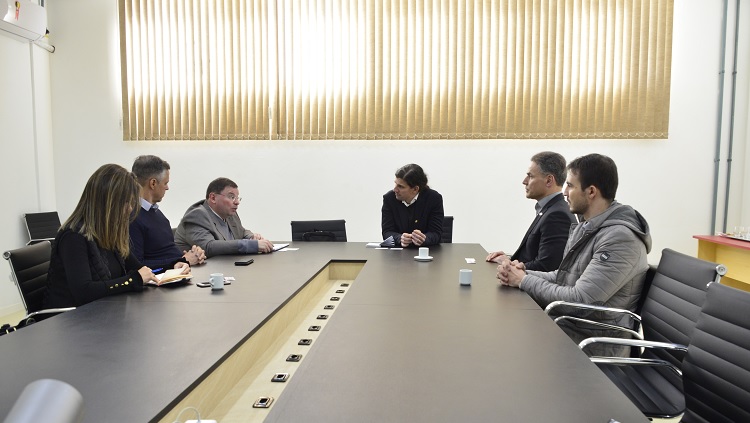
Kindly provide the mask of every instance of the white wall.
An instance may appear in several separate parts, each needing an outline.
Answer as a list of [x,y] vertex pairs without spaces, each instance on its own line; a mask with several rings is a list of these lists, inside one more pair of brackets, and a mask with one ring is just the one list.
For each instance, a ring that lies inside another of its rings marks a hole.
[[[742,195],[746,191],[746,187],[750,187],[750,169],[747,165],[750,161],[750,148],[747,148],[747,144],[750,139],[750,72],[750,54],[747,54],[750,44],[750,8],[745,1],[740,10],[740,18],[741,22],[738,37],[738,52],[739,56],[736,77],[737,95],[735,101],[735,108],[734,125],[735,135],[733,151],[731,188],[727,220],[727,230],[732,231],[735,226],[750,226],[750,195]],[[727,69],[727,81],[731,82],[733,67]],[[731,41],[728,45],[728,55],[732,55],[734,47]],[[731,108],[731,99],[727,106]]]
[[[73,210],[87,177],[102,163],[113,162],[129,167],[138,154],[157,154],[172,164],[171,189],[161,206],[175,227],[187,205],[203,197],[207,183],[218,175],[235,179],[244,199],[239,212],[246,226],[274,240],[290,239],[290,220],[345,218],[350,241],[379,240],[381,195],[392,187],[393,173],[399,166],[413,161],[427,170],[431,186],[444,194],[446,214],[455,215],[454,242],[479,242],[488,250],[515,248],[533,218],[533,203],[524,198],[521,182],[531,155],[542,150],[556,150],[570,159],[593,152],[610,155],[618,164],[621,179],[617,199],[640,210],[650,223],[655,246],[649,260],[657,263],[661,249],[668,247],[694,255],[697,245],[692,235],[710,233],[714,147],[716,128],[721,3],[696,0],[675,1],[669,140],[548,140],[330,141],[122,142],[120,126],[121,109],[116,1],[72,0],[48,3],[51,39],[58,51],[50,56],[52,125],[57,205],[63,219]],[[86,20],[81,21],[80,10],[86,10]]]
[[[46,51],[0,33],[0,78],[3,88],[0,97],[0,145],[2,149],[0,156],[0,177],[3,182],[4,205],[0,209],[0,221],[5,222],[0,228],[0,253],[23,246],[28,240],[22,218],[24,213],[54,210],[56,206],[53,173],[53,154],[50,117],[49,56]],[[0,274],[0,315],[12,313],[22,309],[17,289],[11,279],[8,265],[2,264]]]

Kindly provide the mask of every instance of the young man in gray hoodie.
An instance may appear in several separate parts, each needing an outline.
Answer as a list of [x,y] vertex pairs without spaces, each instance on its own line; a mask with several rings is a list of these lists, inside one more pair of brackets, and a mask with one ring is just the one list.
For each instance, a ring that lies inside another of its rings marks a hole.
[[[568,166],[568,175],[564,191],[572,213],[583,216],[583,221],[571,227],[562,262],[557,270],[550,272],[526,271],[523,263],[515,262],[498,267],[498,278],[501,284],[519,288],[528,293],[542,308],[554,301],[560,300],[606,306],[634,311],[640,295],[648,266],[647,255],[651,248],[651,239],[647,222],[637,211],[614,200],[618,184],[617,169],[613,159],[596,153],[576,158]],[[601,329],[565,322],[560,326],[576,343],[591,336],[607,336],[624,337],[621,332]],[[606,323],[629,326],[628,317],[612,315],[608,313],[596,312],[578,316]],[[627,355],[627,348],[608,345],[595,344],[588,349],[593,355]]]

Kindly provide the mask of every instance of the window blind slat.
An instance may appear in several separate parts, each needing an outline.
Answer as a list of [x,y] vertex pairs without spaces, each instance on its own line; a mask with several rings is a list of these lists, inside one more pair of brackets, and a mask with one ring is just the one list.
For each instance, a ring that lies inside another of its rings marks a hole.
[[[388,0],[377,2],[362,0],[119,0],[122,63],[123,137],[128,140],[299,139],[528,138],[666,138],[668,131],[673,0]],[[268,106],[274,109],[272,122]]]

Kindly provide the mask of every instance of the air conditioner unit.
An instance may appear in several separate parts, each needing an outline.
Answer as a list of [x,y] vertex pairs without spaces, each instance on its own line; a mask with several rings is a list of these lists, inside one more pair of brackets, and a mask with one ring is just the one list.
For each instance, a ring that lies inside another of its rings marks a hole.
[[2,6],[7,4],[7,9],[4,15],[0,21],[0,34],[3,31],[24,39],[34,41],[38,40],[44,36],[47,28],[47,16],[45,8],[30,0],[0,0],[0,14],[3,13]]

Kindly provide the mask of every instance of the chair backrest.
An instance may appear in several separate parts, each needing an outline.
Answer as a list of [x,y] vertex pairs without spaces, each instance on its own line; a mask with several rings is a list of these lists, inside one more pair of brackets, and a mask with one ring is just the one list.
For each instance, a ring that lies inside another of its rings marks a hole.
[[[641,310],[644,338],[653,341],[676,343],[684,345],[688,344],[704,302],[708,283],[717,280],[726,272],[723,266],[680,253],[670,249],[664,249],[657,269]],[[659,358],[667,361],[679,368],[681,363],[681,354],[654,349],[647,349],[642,356],[648,358]]]
[[649,265],[646,274],[642,288],[641,294],[636,305],[635,313],[641,316],[643,308],[645,302],[657,271],[657,266],[653,265]]
[[24,215],[24,219],[29,237],[29,244],[43,240],[48,240],[50,241],[54,239],[61,225],[57,211],[51,211],[53,212],[29,213]]
[[47,274],[49,269],[51,254],[51,243],[48,241],[40,241],[40,242],[13,250],[8,251],[4,253],[4,258],[9,262],[13,276],[18,287],[25,308],[28,314],[42,309],[45,294],[47,287]]
[[441,239],[441,243],[452,243],[453,224],[454,218],[453,216],[444,216],[443,225],[443,230]]
[[327,241],[346,242],[347,238],[346,233],[345,220],[328,220],[306,221],[291,221],[292,237],[292,241]]
[[743,291],[724,285],[714,283],[709,286],[705,302],[694,331],[682,367],[685,398],[687,409],[681,422],[750,422],[750,292]]

